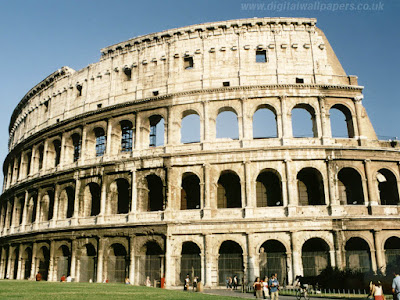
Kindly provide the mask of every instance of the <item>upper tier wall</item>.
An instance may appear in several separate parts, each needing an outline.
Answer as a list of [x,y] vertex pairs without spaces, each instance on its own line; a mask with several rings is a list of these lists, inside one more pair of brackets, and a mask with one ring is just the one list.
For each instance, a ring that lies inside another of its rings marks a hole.
[[[308,84],[357,85],[356,77],[347,77],[322,31],[315,27],[316,19],[276,18],[255,18],[190,26],[143,36],[102,49],[101,61],[78,71],[65,67],[53,73],[29,91],[16,108],[12,116],[9,128],[10,132],[9,149],[34,133],[55,123],[98,108],[129,101],[189,91],[219,88],[226,82],[231,86],[243,86],[277,84],[293,84],[299,81]],[[266,63],[256,62],[256,51],[266,51]],[[192,58],[193,68],[185,68],[185,59]]]

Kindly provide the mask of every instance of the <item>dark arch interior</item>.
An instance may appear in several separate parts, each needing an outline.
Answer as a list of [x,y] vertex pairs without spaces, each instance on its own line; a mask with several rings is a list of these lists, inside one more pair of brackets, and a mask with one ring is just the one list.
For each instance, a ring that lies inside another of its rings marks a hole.
[[191,173],[187,174],[184,174],[182,181],[181,205],[181,209],[199,209],[200,207],[200,179],[195,174]]
[[340,198],[346,197],[346,199],[340,199],[342,203],[351,204],[349,205],[356,204],[364,204],[364,197],[362,185],[362,180],[360,174],[355,170],[351,168],[344,168],[339,171],[338,178],[343,185],[344,191],[341,190],[342,185],[339,184],[340,194]]
[[63,256],[69,256],[70,254],[69,248],[66,246],[64,245],[60,247],[61,252]]
[[269,240],[265,242],[264,242],[260,248],[260,252],[262,247],[263,248],[265,253],[266,252],[270,253],[277,252],[286,252],[286,249],[284,245],[280,242],[276,240]]
[[148,175],[146,178],[149,191],[148,194],[148,210],[151,211],[160,211],[164,209],[163,184],[161,179],[159,176],[152,174],[153,175]]
[[112,247],[113,252],[114,256],[127,256],[127,252],[124,246],[120,244],[113,244]]
[[394,175],[392,172],[386,169],[383,169],[379,170],[377,178],[378,182],[378,186],[381,203],[383,205],[397,205],[399,202],[399,197],[396,177]]
[[184,242],[182,246],[182,254],[200,254],[200,249],[197,244],[196,244],[192,242]]
[[276,173],[272,171],[264,171],[258,175],[257,180],[256,190],[257,194],[257,207],[274,206],[283,206],[282,195],[282,187],[280,179]]
[[329,247],[327,243],[323,240],[319,238],[311,238],[305,242],[302,248],[302,251],[305,252],[324,251],[329,251]]
[[96,252],[95,247],[91,244],[86,244],[85,247],[86,251],[86,255],[89,256],[96,256]]
[[345,249],[346,251],[365,250],[369,250],[369,248],[368,244],[364,239],[357,237],[352,237],[346,242]]
[[124,214],[129,212],[130,204],[130,186],[128,181],[124,179],[116,179],[118,194],[118,208],[117,213],[120,214]]
[[73,216],[74,210],[74,201],[75,195],[74,190],[72,187],[68,187],[66,188],[67,200],[67,218],[71,218]]
[[227,173],[222,173],[218,181],[218,208],[239,208],[242,206],[241,201],[241,188],[240,179],[238,175],[232,172],[225,172]]
[[321,174],[316,169],[312,168],[304,168],[298,173],[297,177],[298,181],[299,203],[301,205],[325,205],[325,199],[323,182]]
[[146,243],[146,255],[162,255],[163,253],[162,249],[161,248],[158,244],[159,243],[153,242],[150,242]]
[[95,216],[99,214],[100,213],[101,191],[100,187],[97,183],[93,183],[93,182],[89,184],[89,187],[91,195],[92,200],[91,203],[91,216]]
[[224,241],[221,245],[219,250],[219,254],[239,253],[242,254],[243,252],[243,251],[240,245],[237,243],[233,241]]
[[400,249],[400,238],[398,237],[391,237],[387,239],[384,246],[385,249]]

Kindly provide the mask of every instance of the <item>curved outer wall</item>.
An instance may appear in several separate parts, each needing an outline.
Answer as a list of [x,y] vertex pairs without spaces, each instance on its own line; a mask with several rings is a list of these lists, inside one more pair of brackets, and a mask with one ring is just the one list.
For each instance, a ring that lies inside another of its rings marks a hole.
[[[200,277],[207,287],[222,284],[226,276],[236,274],[248,281],[273,269],[264,253],[276,252],[271,245],[280,245],[279,258],[281,280],[291,284],[295,275],[319,273],[318,263],[310,261],[309,245],[317,245],[323,266],[355,267],[352,254],[365,262],[359,264],[374,271],[385,270],[389,260],[400,253],[394,241],[400,236],[399,207],[399,148],[395,142],[378,141],[362,103],[362,89],[355,76],[347,76],[322,31],[315,27],[316,19],[254,18],[196,25],[138,37],[103,49],[100,61],[78,71],[63,67],[32,88],[16,107],[10,122],[9,153],[3,165],[5,179],[0,204],[0,278],[33,279],[39,271],[49,280],[58,281],[62,271],[79,281],[129,278],[133,284],[143,284],[147,275],[156,280],[165,275],[168,286],[180,285],[184,271]],[[253,117],[256,111],[268,108],[275,116],[277,137],[257,139],[253,137]],[[217,116],[227,110],[237,116],[238,139],[217,139]],[[313,130],[312,137],[293,137],[292,116],[293,108],[306,110],[311,116]],[[193,114],[198,116],[200,142],[181,143],[182,118]],[[345,116],[349,135],[342,138],[331,137],[330,109],[339,109]],[[236,257],[237,269],[229,269],[222,259]],[[156,132],[155,125],[162,118],[165,130]],[[359,249],[352,243],[356,238],[367,246]]]

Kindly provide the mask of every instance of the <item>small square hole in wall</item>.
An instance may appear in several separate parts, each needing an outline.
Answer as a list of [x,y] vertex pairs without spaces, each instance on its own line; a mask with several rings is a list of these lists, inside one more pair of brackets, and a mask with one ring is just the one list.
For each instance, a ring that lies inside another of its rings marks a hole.
[[256,62],[259,63],[263,63],[267,62],[267,59],[266,50],[257,50],[256,53]]
[[296,83],[304,83],[304,79],[302,78],[296,78]]
[[60,122],[60,119],[58,117],[56,120],[56,123]]
[[158,96],[159,95],[159,91],[153,91],[153,96]]
[[129,68],[124,68],[124,70],[123,70],[126,77],[126,80],[129,81],[131,80],[132,72],[133,71]]
[[102,104],[97,104],[97,108],[101,108],[102,106]]
[[226,87],[230,86],[230,82],[229,81],[225,81],[224,83],[223,81],[223,86]]
[[184,57],[184,69],[193,69],[194,64],[193,61],[193,57]]

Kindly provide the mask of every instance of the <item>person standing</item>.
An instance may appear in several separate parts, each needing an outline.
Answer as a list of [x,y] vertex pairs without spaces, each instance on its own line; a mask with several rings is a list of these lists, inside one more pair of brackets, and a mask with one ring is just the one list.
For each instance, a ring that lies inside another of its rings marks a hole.
[[185,292],[187,290],[189,290],[190,282],[190,278],[188,273],[185,279],[184,288]]
[[265,299],[269,298],[269,290],[268,283],[269,281],[267,276],[265,276],[263,283],[263,298]]
[[253,287],[255,292],[255,296],[256,298],[260,298],[261,300],[262,296],[262,284],[259,277],[257,277],[255,283],[254,281]]
[[271,274],[271,277],[268,284],[270,289],[270,292],[271,300],[278,300],[279,298],[279,283],[276,277],[275,278],[275,274]]
[[238,280],[237,275],[234,275],[233,280],[233,289],[236,290],[237,290],[238,282]]
[[374,298],[374,300],[385,300],[385,299],[381,282],[379,281],[378,281],[374,283],[372,291],[372,295]]
[[397,270],[394,274],[395,277],[394,278],[392,284],[393,299],[396,300],[400,300],[400,276],[398,271]]

